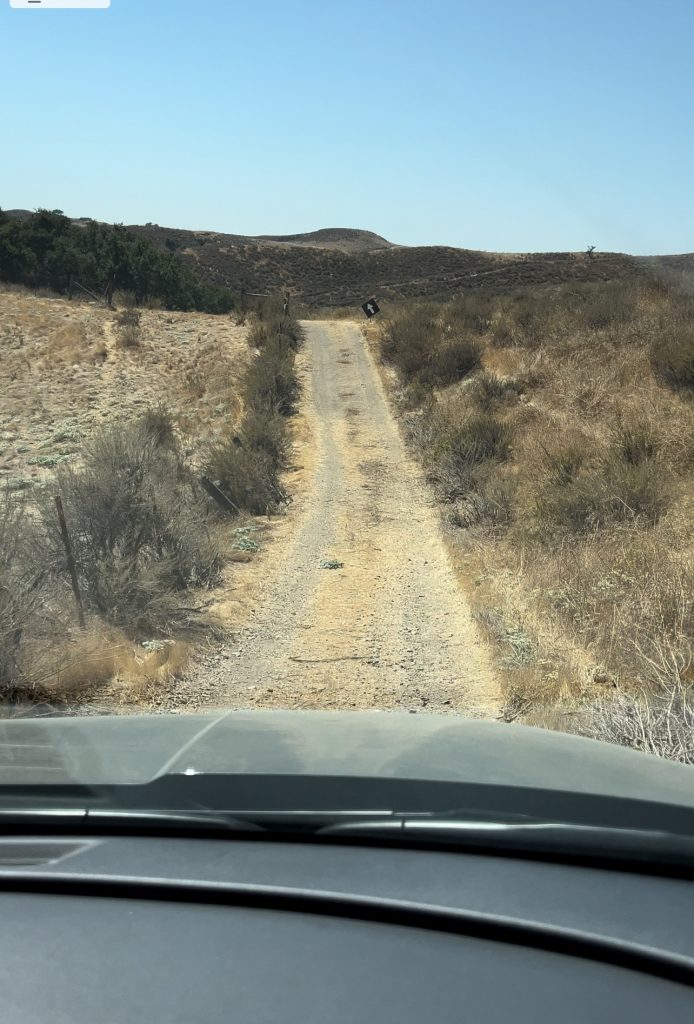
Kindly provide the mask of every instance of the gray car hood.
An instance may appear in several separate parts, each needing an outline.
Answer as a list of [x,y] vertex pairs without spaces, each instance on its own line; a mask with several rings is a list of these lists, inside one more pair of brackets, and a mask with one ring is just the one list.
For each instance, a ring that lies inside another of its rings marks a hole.
[[447,716],[365,712],[234,711],[198,715],[8,720],[0,723],[0,784],[79,783],[97,785],[144,783],[170,773],[304,774],[404,778],[533,787],[666,802],[694,807],[694,768],[584,738],[521,726]]

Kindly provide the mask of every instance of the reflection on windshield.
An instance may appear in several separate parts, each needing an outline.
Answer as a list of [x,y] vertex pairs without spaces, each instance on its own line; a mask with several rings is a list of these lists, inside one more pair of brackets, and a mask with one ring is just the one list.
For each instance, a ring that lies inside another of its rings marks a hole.
[[[251,711],[376,711],[488,723],[505,739],[510,723],[595,739],[694,764],[692,475],[694,471],[694,255],[649,255],[691,249],[682,212],[690,191],[678,171],[654,219],[646,139],[624,110],[662,111],[660,150],[685,167],[692,147],[672,113],[685,94],[676,60],[642,86],[633,75],[634,53],[678,49],[693,16],[685,9],[667,22],[638,11],[628,45],[613,14],[601,15],[601,40],[566,11],[547,19],[533,3],[521,27],[510,6],[504,19],[438,4],[436,30],[425,12],[367,11],[374,47],[368,55],[331,13],[304,3],[289,12],[183,10],[167,20],[115,3],[102,10],[2,12],[8,84],[37,75],[37,90],[21,90],[7,118],[18,155],[0,209],[0,690],[2,717],[25,728],[26,744],[6,736],[7,781],[72,780],[86,732],[70,732],[66,721],[173,713],[169,759],[191,738],[185,715]],[[241,772],[261,754],[260,734],[221,744],[205,771]],[[160,751],[120,732],[114,746],[132,743],[133,763],[161,772]],[[285,773],[304,763],[302,748],[272,734]],[[495,67],[484,108],[462,110]],[[469,63],[457,52],[462,30],[475,42]],[[58,742],[35,723],[66,720]],[[590,78],[582,57],[601,69],[609,49],[609,75]],[[628,101],[617,82],[633,82]]]

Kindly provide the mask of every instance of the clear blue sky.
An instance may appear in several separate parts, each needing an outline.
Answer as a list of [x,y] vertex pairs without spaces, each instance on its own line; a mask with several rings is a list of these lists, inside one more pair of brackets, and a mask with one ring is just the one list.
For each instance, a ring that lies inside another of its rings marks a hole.
[[108,11],[22,11],[0,2],[0,79],[3,101],[0,205],[5,208],[45,206],[109,221],[142,222],[254,234],[299,232],[329,226],[367,227],[403,244],[444,244],[503,251],[598,249],[645,253],[694,251],[694,0],[306,0],[114,0]]

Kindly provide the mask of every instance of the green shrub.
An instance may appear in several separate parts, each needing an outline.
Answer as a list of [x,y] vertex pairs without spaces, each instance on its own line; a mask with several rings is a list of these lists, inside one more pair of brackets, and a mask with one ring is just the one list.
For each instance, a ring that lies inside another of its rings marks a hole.
[[271,457],[273,464],[283,468],[286,464],[289,447],[289,442],[286,435],[286,425],[283,416],[269,414],[250,410],[244,418],[242,426],[238,433],[243,444],[252,449],[264,452]]
[[205,474],[218,484],[237,509],[256,514],[265,514],[285,503],[289,497],[281,484],[280,471],[286,465],[289,443],[287,438],[285,418],[294,412],[300,393],[300,386],[296,371],[295,356],[302,339],[301,327],[296,321],[283,316],[281,302],[269,300],[263,302],[251,332],[252,346],[260,349],[247,370],[242,385],[242,391],[245,413],[240,425],[209,451],[205,466]]
[[463,528],[470,528],[476,526],[484,526],[497,534],[508,527],[515,517],[516,501],[516,485],[513,478],[499,475],[497,465],[486,466],[482,465],[474,468],[451,490],[458,491],[458,495],[449,493],[449,500],[455,499],[455,505],[451,517],[453,525]]
[[83,225],[75,224],[60,211],[41,210],[26,219],[6,218],[0,219],[0,279],[34,288],[46,287],[58,292],[68,291],[74,279],[101,296],[113,292],[129,293],[135,303],[142,304],[158,303],[164,308],[179,310],[199,310],[211,313],[227,313],[234,307],[234,298],[228,290],[204,282],[183,262],[170,252],[161,251],[140,235],[120,225],[110,225],[89,221]]
[[475,378],[475,397],[478,404],[484,411],[489,412],[495,405],[504,401],[512,396],[516,398],[522,394],[531,381],[526,378],[513,377],[503,378],[489,371],[483,371]]
[[656,464],[644,462],[635,465],[618,461],[607,464],[603,469],[604,518],[606,522],[638,523],[648,527],[654,526],[671,505],[673,496],[672,481],[666,472]]
[[144,435],[152,440],[157,446],[171,450],[175,449],[177,442],[176,430],[171,411],[165,404],[161,403],[157,406],[146,410],[140,418],[140,425]]
[[558,451],[547,454],[547,464],[549,472],[549,478],[552,484],[558,487],[569,485],[575,481],[585,461],[586,455],[585,445],[573,443]]
[[247,339],[250,349],[262,349],[267,343],[269,335],[268,324],[256,320],[248,332]]
[[254,412],[259,412],[271,415],[289,416],[294,412],[300,393],[300,385],[295,371],[293,353],[282,354],[276,345],[268,344],[258,357],[251,362],[244,379],[242,391],[247,407]]
[[[473,415],[458,424],[435,418],[431,436],[430,465],[429,474],[446,500],[453,500],[481,490],[480,483],[481,479],[480,468],[487,463],[504,460],[509,456],[512,435],[510,427],[490,414],[482,413]],[[491,477],[485,474],[485,487],[489,484]]]
[[493,459],[502,461],[509,456],[512,433],[509,425],[488,413],[473,414],[466,420],[452,427],[447,438],[449,455],[470,465]]

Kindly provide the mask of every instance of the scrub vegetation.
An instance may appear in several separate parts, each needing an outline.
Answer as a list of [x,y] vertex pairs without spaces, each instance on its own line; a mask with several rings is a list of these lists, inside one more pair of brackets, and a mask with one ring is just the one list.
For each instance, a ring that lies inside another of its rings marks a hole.
[[[166,405],[141,402],[117,418],[107,414],[103,425],[61,427],[50,435],[72,445],[69,456],[45,456],[37,475],[18,485],[17,478],[5,475],[0,488],[0,699],[7,707],[40,702],[76,707],[95,701],[108,685],[108,700],[114,701],[113,679],[127,678],[129,688],[160,686],[185,667],[187,644],[216,629],[203,594],[220,583],[225,564],[238,559],[238,518],[279,511],[289,498],[280,479],[288,457],[287,423],[300,393],[294,363],[301,339],[298,323],[283,313],[282,304],[269,299],[250,318],[250,353],[238,361],[236,380],[227,380],[231,413],[208,438],[193,443],[192,431],[210,426],[204,397],[208,383],[200,364],[197,382],[203,397],[198,424]],[[128,307],[105,325],[109,344],[104,362],[144,359],[152,343],[152,321],[144,333],[142,313]],[[81,628],[70,570],[70,561],[56,508],[56,494],[61,498],[85,621]],[[102,387],[119,378],[119,372],[101,373]],[[188,394],[183,364],[174,380]],[[207,369],[218,374],[224,363],[218,362]]]
[[138,236],[121,225],[106,225],[93,220],[73,221],[58,211],[41,210],[23,217],[9,216],[0,210],[0,280],[33,288],[44,288],[61,293],[72,293],[83,289],[112,298],[116,291],[129,295],[135,304],[149,303],[171,310],[228,313],[236,304],[229,290],[202,280],[170,251],[160,251],[148,240]]
[[[694,753],[685,733],[691,731],[694,613],[694,289],[682,278],[568,285],[462,298],[442,305],[403,305],[382,329],[381,358],[397,370],[399,399],[408,434],[439,496],[479,619],[499,649],[507,691],[505,717],[584,732],[692,762]],[[518,636],[524,637],[524,658],[509,657]]]

